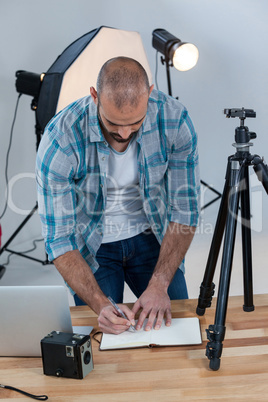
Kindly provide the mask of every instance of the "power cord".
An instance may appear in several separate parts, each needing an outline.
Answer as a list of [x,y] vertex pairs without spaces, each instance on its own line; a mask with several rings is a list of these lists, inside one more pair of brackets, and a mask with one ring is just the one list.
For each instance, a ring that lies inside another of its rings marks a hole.
[[[22,94],[23,93],[19,93],[16,104],[12,123],[10,132],[10,136],[8,148],[6,156],[5,173],[6,193],[7,194],[3,211],[1,215],[0,216],[0,220],[2,219],[6,212],[8,204],[8,192],[9,186],[8,179],[8,175],[9,157],[11,149],[13,137],[14,127],[17,115],[18,107],[20,98]],[[33,241],[33,248],[21,252],[22,254],[26,254],[30,252],[35,250],[37,248],[36,243],[44,240],[42,239],[38,239]],[[13,254],[11,251],[7,258],[7,261],[3,264],[1,264],[1,268],[8,265]]]
[[[22,254],[26,254],[31,252],[35,250],[37,247],[36,243],[38,242],[42,242],[45,240],[42,238],[38,239],[37,239],[33,241],[33,247],[30,249],[23,251],[19,252]],[[0,265],[3,266],[7,266],[9,264],[10,260],[10,258],[14,255],[16,254],[14,253],[13,253],[10,251],[9,250],[10,253],[7,258],[7,261],[3,264]]]
[[20,98],[22,94],[20,93],[19,93],[16,104],[13,120],[11,128],[10,137],[7,153],[6,158],[5,174],[6,190],[7,188],[6,195],[7,193],[4,209],[1,215],[0,216],[0,220],[2,219],[6,211],[8,204],[8,190],[9,186],[8,183],[8,170],[9,156],[11,148],[13,135],[14,127],[16,119],[19,102]]

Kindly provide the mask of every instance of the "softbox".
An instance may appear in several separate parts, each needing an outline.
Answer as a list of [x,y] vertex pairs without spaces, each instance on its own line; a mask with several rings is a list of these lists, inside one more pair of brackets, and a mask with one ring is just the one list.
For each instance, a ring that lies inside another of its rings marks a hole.
[[142,64],[148,75],[150,84],[152,81],[152,76],[147,58],[139,32],[121,30],[103,26],[89,32],[78,39],[68,46],[56,60],[45,74],[43,78],[37,103],[36,116],[37,123],[42,131],[52,117],[70,103],[90,93],[90,86],[96,87],[97,76],[103,64],[109,59],[118,56],[124,56],[134,58]]

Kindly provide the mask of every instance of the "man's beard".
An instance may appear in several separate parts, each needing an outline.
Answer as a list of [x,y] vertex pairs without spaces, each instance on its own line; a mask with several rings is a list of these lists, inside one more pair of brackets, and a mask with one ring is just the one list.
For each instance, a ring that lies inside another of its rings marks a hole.
[[130,141],[133,137],[137,135],[138,131],[138,130],[130,134],[130,135],[127,139],[123,139],[118,133],[113,133],[115,132],[108,131],[103,122],[100,115],[99,110],[99,104],[97,107],[97,112],[99,123],[104,135],[112,137],[116,142],[121,143],[126,143]]
[[116,142],[121,143],[126,143],[130,141],[138,132],[138,131],[131,133],[129,137],[127,139],[123,139],[120,135],[116,133],[110,132],[106,130],[106,133],[107,135],[112,137]]

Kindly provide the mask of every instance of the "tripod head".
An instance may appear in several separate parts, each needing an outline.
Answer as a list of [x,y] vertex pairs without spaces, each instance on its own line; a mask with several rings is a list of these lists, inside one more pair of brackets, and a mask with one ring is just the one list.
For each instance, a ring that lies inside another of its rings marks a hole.
[[230,118],[231,117],[238,117],[242,120],[243,120],[247,117],[251,117],[255,118],[256,117],[256,113],[253,109],[249,109],[241,108],[243,109],[234,108],[232,109],[224,109],[224,114],[226,114],[226,117]]
[[262,184],[267,194],[268,194],[268,166],[264,163],[263,158],[257,155],[251,155],[248,148],[254,144],[248,142],[252,139],[254,139],[258,136],[254,132],[250,132],[248,128],[244,125],[244,121],[247,117],[252,118],[256,118],[256,112],[252,109],[247,109],[243,108],[241,109],[235,108],[233,109],[224,109],[224,113],[227,118],[233,117],[238,117],[240,120],[240,126],[235,129],[235,142],[233,145],[237,151],[236,155],[237,159],[243,161],[247,161],[247,165],[253,165],[254,170],[259,180]]
[[255,118],[256,116],[256,112],[252,109],[247,109],[243,108],[241,109],[236,108],[232,109],[224,109],[224,115],[225,113],[227,118],[233,117],[231,118],[238,117],[240,120],[240,126],[236,128],[235,133],[235,140],[237,144],[244,144],[249,143],[250,139],[254,139],[257,137],[256,133],[252,132],[250,132],[248,128],[244,124],[244,122],[247,117],[251,118]]

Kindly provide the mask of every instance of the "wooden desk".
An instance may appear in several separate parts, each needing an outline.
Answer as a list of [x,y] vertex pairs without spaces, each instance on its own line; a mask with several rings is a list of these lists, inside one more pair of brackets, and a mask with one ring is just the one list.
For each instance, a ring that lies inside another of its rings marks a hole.
[[[123,401],[127,402],[134,401],[218,401],[234,400],[239,401],[268,401],[268,295],[254,295],[255,312],[245,313],[242,308],[243,297],[230,297],[226,323],[227,330],[223,346],[223,352],[220,370],[215,372],[209,369],[209,362],[205,355],[205,349],[207,342],[205,331],[209,324],[214,324],[216,299],[200,320],[202,331],[203,344],[196,346],[171,347],[114,351],[99,351],[97,342],[93,341],[93,352],[94,370],[82,380],[52,377],[43,375],[41,358],[0,358],[0,383],[17,387],[35,394],[45,394],[49,396],[49,401],[61,402],[90,401]],[[87,307],[71,307],[71,314],[74,325],[92,325],[97,329],[97,322],[96,315]],[[185,317],[194,316],[198,300],[172,301],[173,317]],[[0,389],[0,399],[23,401],[32,400],[12,391]]]

